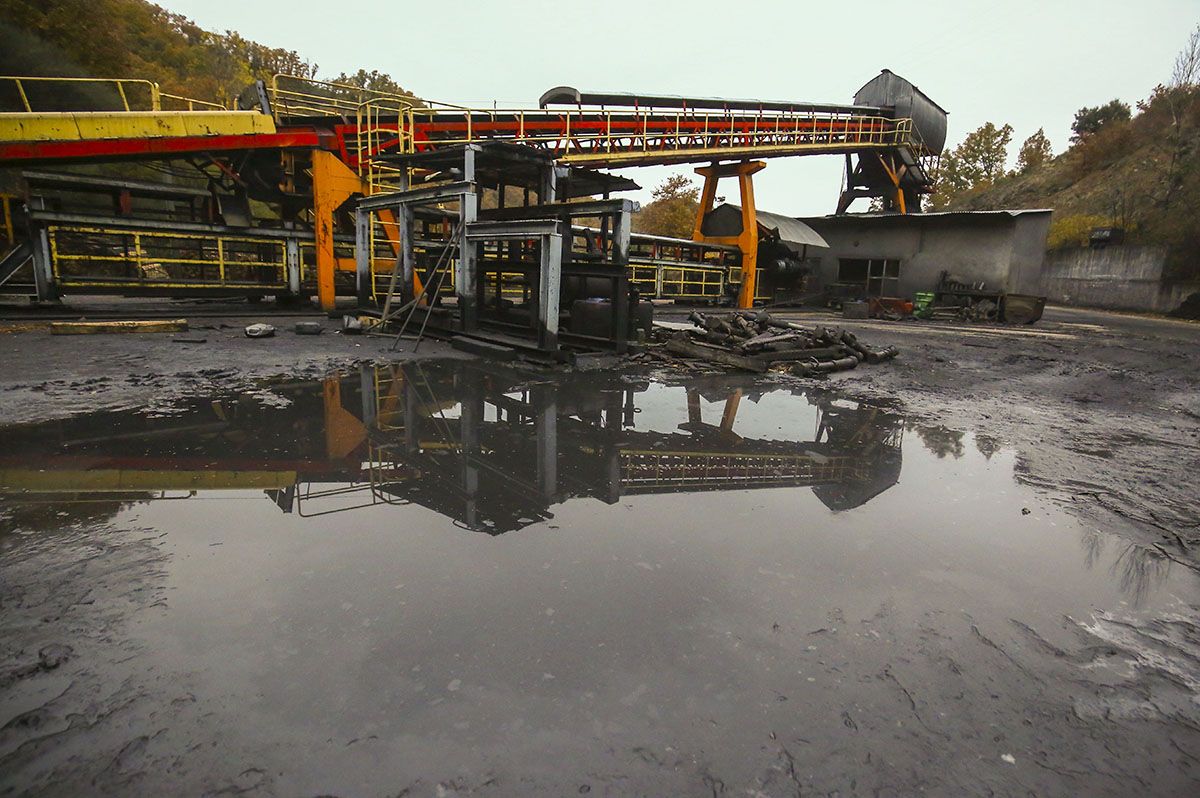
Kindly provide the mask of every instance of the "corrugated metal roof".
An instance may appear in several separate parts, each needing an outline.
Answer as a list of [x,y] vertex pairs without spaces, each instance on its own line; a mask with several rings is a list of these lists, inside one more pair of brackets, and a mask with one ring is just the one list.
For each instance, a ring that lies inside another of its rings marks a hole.
[[[821,247],[826,249],[830,246],[821,235],[801,220],[795,218],[756,209],[756,218],[759,225],[775,232],[781,240],[789,244]],[[727,206],[736,209],[740,215],[741,207],[727,202]]]
[[[903,80],[911,86],[914,92],[918,94],[934,106],[939,110],[948,115],[949,112],[943,108],[918,87],[895,73],[891,69],[881,69],[880,75],[889,75],[894,76]],[[860,87],[860,91],[879,77],[878,75],[862,87]]]
[[[804,217],[811,219],[846,220],[863,219],[909,219],[918,220],[922,218],[941,217],[996,216],[1008,216],[1013,217],[1029,214],[1053,213],[1053,209],[1036,208],[1032,209],[1013,209],[927,212],[909,214],[874,212],[865,213],[833,214],[815,217]],[[759,212],[760,218],[763,212]]]

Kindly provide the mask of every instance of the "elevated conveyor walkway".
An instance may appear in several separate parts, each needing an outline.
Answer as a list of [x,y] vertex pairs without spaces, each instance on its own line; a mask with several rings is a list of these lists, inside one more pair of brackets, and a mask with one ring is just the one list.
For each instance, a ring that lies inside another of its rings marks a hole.
[[[165,93],[150,81],[0,77],[0,161],[0,169],[179,159],[214,165],[233,183],[269,194],[252,198],[279,204],[283,221],[314,231],[317,283],[323,307],[333,308],[335,273],[352,260],[335,252],[336,213],[353,196],[396,190],[409,184],[405,157],[477,145],[514,144],[571,167],[607,168],[694,163],[749,166],[767,158],[835,153],[860,159],[855,182],[842,197],[881,196],[901,213],[919,210],[919,195],[932,189],[931,152],[912,119],[899,114],[900,105],[853,105],[592,93],[559,86],[543,95],[537,108],[482,109],[427,102],[416,98],[285,76],[251,86],[233,108]],[[34,251],[44,283],[38,298],[53,298],[56,279],[48,237]],[[751,246],[741,243],[743,277],[757,274]],[[227,259],[220,253],[190,258],[223,269]],[[754,279],[743,279],[743,305],[755,297]],[[140,292],[148,278],[140,271],[131,278]],[[279,282],[271,253],[271,288]],[[910,85],[887,72],[891,84]],[[713,289],[706,283],[699,292],[707,296]]]

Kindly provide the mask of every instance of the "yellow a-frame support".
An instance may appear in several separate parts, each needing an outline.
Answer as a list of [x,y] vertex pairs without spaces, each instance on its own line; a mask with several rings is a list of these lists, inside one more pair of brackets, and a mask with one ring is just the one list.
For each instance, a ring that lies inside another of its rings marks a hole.
[[[336,297],[335,275],[338,270],[353,272],[356,268],[354,258],[336,258],[334,247],[335,212],[354,194],[370,195],[370,184],[354,172],[332,153],[322,150],[312,150],[313,210],[318,298],[322,311],[334,310]],[[378,211],[382,231],[395,255],[399,253],[399,239],[394,216],[390,210]],[[420,292],[420,281],[414,274],[415,291]]]
[[338,267],[334,249],[334,216],[338,208],[356,193],[369,194],[369,185],[332,153],[321,150],[312,150],[313,214],[316,254],[317,291],[321,309],[327,311],[335,309],[335,273]]
[[[739,163],[717,164],[695,169],[696,173],[705,178],[701,199],[694,225],[693,241],[737,246],[742,253],[741,280],[737,305],[740,309],[753,307],[756,290],[756,270],[758,243],[758,233],[752,176],[767,165],[761,161],[748,161]],[[702,228],[705,215],[713,209],[718,183],[721,177],[738,177],[742,218],[741,232],[734,236],[710,236],[703,233]]]

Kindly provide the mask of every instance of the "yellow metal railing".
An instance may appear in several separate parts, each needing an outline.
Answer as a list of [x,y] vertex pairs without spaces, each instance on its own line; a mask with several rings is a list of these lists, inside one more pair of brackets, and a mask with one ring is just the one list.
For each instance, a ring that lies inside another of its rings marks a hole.
[[400,184],[406,170],[395,165],[382,162],[377,158],[382,154],[409,153],[415,150],[411,112],[413,106],[403,98],[377,98],[360,104],[355,111],[357,142],[357,166],[359,175],[366,179],[372,191],[393,190]]
[[[755,115],[671,112],[637,109],[619,111],[571,110],[471,110],[440,107],[409,109],[410,129],[428,128],[430,144],[464,144],[499,138],[534,146],[550,146],[568,160],[595,159],[608,156],[719,150],[798,150],[834,147],[884,147],[908,144],[912,137],[912,120],[847,114],[803,114],[787,112]],[[452,131],[438,133],[438,127],[448,122],[459,122]]]
[[401,98],[369,98],[355,112],[358,129],[357,154],[360,174],[382,187],[393,183],[397,168],[376,162],[380,155],[413,152],[419,142],[421,147],[449,146],[500,140],[551,150],[563,161],[582,163],[633,164],[667,158],[711,157],[854,150],[906,146],[924,149],[914,138],[912,119],[828,112],[703,113],[655,109],[589,110],[472,109],[429,101],[418,107]]
[[721,298],[725,290],[722,269],[686,267],[658,266],[661,276],[656,298],[711,299]]
[[405,428],[404,405],[405,376],[402,370],[395,365],[376,367],[372,369],[372,379],[374,388],[375,428],[382,432],[402,432]]
[[16,76],[0,76],[0,86],[6,105],[14,99],[17,112],[33,113],[76,110],[136,111],[195,110],[227,110],[224,105],[163,92],[157,83],[148,80],[62,77]]
[[640,296],[644,298],[673,299],[714,300],[723,297],[726,289],[725,270],[719,267],[691,266],[678,264],[648,263],[632,261],[629,266],[631,284],[638,289]]
[[368,102],[381,102],[407,108],[420,102],[416,97],[377,91],[347,84],[305,78],[284,74],[277,74],[272,77],[270,88],[270,96],[272,111],[277,121],[286,117],[329,116],[356,117],[361,107]]
[[183,110],[190,111],[217,110],[222,111],[230,109],[221,104],[187,97],[159,91],[160,106],[157,110]]
[[287,288],[287,266],[286,243],[279,239],[75,226],[50,226],[48,230],[52,271],[56,284],[65,287],[211,288],[248,287],[282,290]]

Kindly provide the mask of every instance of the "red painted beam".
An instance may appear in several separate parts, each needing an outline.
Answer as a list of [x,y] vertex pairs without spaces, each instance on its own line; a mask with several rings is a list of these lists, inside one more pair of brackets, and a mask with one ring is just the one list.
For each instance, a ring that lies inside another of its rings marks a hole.
[[120,159],[155,158],[166,158],[206,152],[263,149],[316,148],[325,146],[325,138],[314,128],[282,129],[274,134],[256,134],[96,140],[10,143],[0,144],[0,164],[75,161],[108,161]]

